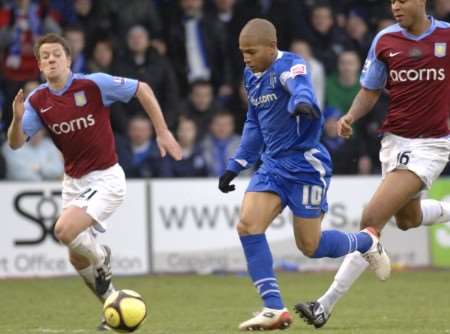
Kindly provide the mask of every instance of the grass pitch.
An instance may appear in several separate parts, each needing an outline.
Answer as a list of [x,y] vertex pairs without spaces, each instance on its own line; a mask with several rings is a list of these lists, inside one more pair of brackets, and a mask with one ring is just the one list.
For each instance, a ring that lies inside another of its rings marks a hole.
[[[391,333],[450,334],[450,271],[434,272],[396,272],[387,283],[379,283],[371,273],[366,273],[354,286],[350,293],[338,304],[326,326],[318,331],[307,325],[296,316],[292,327],[284,333],[382,334]],[[255,290],[247,277],[229,275],[225,276],[150,276],[130,278],[114,278],[117,288],[130,288],[142,294],[149,308],[148,318],[136,334],[215,334],[238,333],[237,324],[246,319],[261,306]],[[78,333],[83,334],[96,333],[95,328],[99,321],[101,306],[84,285],[80,278],[58,278],[60,279],[0,280],[0,334]],[[332,273],[297,273],[278,275],[285,303],[290,309],[299,300],[305,301],[317,297],[327,288],[333,277]]]

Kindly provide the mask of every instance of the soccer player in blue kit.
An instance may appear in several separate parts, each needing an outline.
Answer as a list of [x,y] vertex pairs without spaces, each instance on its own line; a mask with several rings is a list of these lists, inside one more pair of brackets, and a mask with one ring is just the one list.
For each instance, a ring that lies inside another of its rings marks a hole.
[[219,189],[223,192],[233,191],[235,187],[231,182],[239,172],[261,159],[263,163],[252,178],[244,196],[237,228],[247,262],[249,274],[264,304],[262,311],[238,326],[241,331],[285,329],[291,325],[292,318],[282,301],[279,286],[273,270],[273,258],[264,233],[273,220],[287,205],[294,214],[294,231],[297,247],[307,256],[313,258],[340,257],[356,250],[360,251],[377,275],[390,271],[390,261],[380,244],[377,235],[369,228],[356,233],[346,233],[335,230],[321,231],[321,222],[327,209],[326,196],[332,171],[329,153],[319,142],[323,120],[312,89],[310,76],[305,61],[293,53],[278,51],[277,46],[276,29],[269,21],[262,19],[252,19],[244,26],[239,37],[239,47],[245,61],[244,82],[249,102],[247,116],[240,145],[235,155],[229,162],[226,170],[219,180]]

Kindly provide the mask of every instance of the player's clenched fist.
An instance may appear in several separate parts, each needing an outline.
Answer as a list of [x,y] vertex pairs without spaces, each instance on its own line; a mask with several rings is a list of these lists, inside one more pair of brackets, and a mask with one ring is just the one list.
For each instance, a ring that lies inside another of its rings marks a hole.
[[352,135],[353,131],[352,126],[353,122],[353,118],[351,115],[347,114],[342,117],[341,117],[337,123],[337,132],[339,136],[348,139]]
[[24,112],[24,96],[23,91],[21,88],[16,95],[13,101],[13,108],[14,118],[17,120],[21,120],[23,116]]

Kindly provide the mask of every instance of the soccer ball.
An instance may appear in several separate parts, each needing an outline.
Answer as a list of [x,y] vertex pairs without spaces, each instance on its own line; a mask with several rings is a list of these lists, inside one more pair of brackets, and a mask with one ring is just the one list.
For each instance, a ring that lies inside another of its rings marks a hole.
[[118,290],[111,294],[104,303],[103,312],[107,325],[117,332],[125,333],[134,331],[141,325],[145,318],[147,313],[147,308],[141,296],[137,292],[130,290]]

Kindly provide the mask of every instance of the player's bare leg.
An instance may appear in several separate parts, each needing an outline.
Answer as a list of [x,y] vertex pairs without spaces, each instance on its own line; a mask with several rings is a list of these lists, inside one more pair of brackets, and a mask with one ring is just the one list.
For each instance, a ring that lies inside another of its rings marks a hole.
[[[97,295],[96,290],[95,277],[95,273],[94,268],[86,257],[77,254],[69,250],[69,258],[71,263],[76,270],[83,279],[87,286],[98,299],[103,304],[106,299],[109,295],[115,291],[113,284],[111,283],[107,292],[102,296]],[[97,330],[102,331],[106,331],[111,329],[109,327],[106,323],[106,321],[102,315],[100,323],[97,327]]]
[[240,213],[240,219],[239,223],[236,227],[239,235],[246,235],[264,233],[272,222],[281,211],[282,208],[279,196],[273,193],[267,192],[247,192],[244,196]]
[[242,331],[269,330],[284,329],[289,327],[292,321],[292,317],[282,303],[278,284],[272,268],[272,256],[266,240],[264,232],[281,210],[281,202],[278,196],[272,193],[266,192],[247,192],[244,197],[241,209],[240,221],[237,227],[247,261],[249,273],[255,286],[264,302],[265,307],[251,318],[241,323],[238,328]]
[[378,237],[374,229],[369,227],[357,233],[348,233],[336,230],[321,230],[321,222],[323,218],[323,213],[318,218],[312,218],[294,217],[294,230],[297,246],[306,256],[314,258],[320,258],[324,257],[335,258],[341,257],[358,250],[368,258],[373,257],[372,253],[379,253],[376,272],[378,277],[384,279],[390,274],[390,261],[386,253],[384,252]]
[[[321,222],[323,218],[323,214],[316,218],[306,218],[294,217],[294,232],[297,246],[306,256],[313,257],[322,257],[325,255],[332,257],[341,256],[347,254],[344,252],[349,251],[349,241],[354,241],[365,236],[356,234],[348,234],[338,231],[326,231],[323,236],[321,228]],[[299,303],[294,306],[294,310],[308,323],[313,325],[317,328],[322,327],[327,321],[331,313],[318,302],[310,302],[308,303]],[[370,245],[365,247],[370,250],[374,241],[369,238]],[[361,258],[366,267],[368,266],[367,262]],[[327,244],[331,246],[327,248]],[[365,239],[368,239],[366,234]]]
[[[100,278],[96,271],[98,266],[103,267],[107,261],[106,269],[110,271],[110,251],[104,246],[100,246],[92,233],[90,228],[95,222],[84,210],[78,207],[73,206],[64,210],[63,214],[58,221],[55,227],[55,233],[58,239],[65,244],[68,245],[70,261],[90,289],[102,303],[114,290],[112,283]],[[103,318],[97,329],[100,330],[110,330]],[[107,288],[98,289],[99,281],[101,286],[106,286]]]
[[[321,237],[321,221],[324,219],[322,214],[319,218],[304,218],[294,217],[294,233],[296,242],[298,249],[302,251],[305,256],[312,257],[316,251]],[[316,309],[316,317],[321,319],[324,324],[328,319],[329,315],[325,311],[321,309]],[[299,307],[303,304],[298,304],[294,306],[294,310],[299,313],[301,317],[305,319],[302,315],[303,313],[299,311]]]
[[[324,326],[334,308],[337,303],[349,290],[353,284],[367,268],[368,264],[359,252],[355,252],[346,256],[341,266],[336,274],[333,282],[325,294],[315,301],[305,303],[301,303],[302,313],[306,322],[318,328]],[[402,230],[406,230],[417,227],[421,225],[430,225],[442,223],[446,223],[450,221],[450,204],[447,202],[443,202],[430,199],[424,199],[414,198],[396,213],[395,218],[397,226]]]
[[90,290],[94,293],[102,304],[115,290],[113,284],[111,283],[108,288],[107,292],[102,295],[97,294],[96,289],[96,279],[95,270],[93,266],[86,257],[80,255],[70,250],[69,251],[69,255],[70,261],[73,266],[77,271],[83,279]]
[[450,222],[450,203],[448,202],[431,199],[421,199],[417,198],[412,200],[399,211],[395,216],[397,226],[402,230],[406,230],[417,227],[421,225],[425,226],[446,223]]
[[[367,206],[363,211],[361,223],[361,228],[369,230],[374,238],[380,235],[382,229],[389,220],[416,196],[423,187],[421,179],[415,174],[408,170],[395,170],[387,174],[372,197]],[[378,247],[370,250],[363,255],[365,259],[369,262],[369,266],[375,273],[379,279],[384,280],[388,278],[390,274],[390,270],[386,271],[385,265],[387,256],[382,248]]]
[[306,218],[294,217],[294,234],[297,247],[305,256],[312,257],[316,251],[320,241],[321,235],[321,223],[323,219],[324,215],[323,214],[319,217],[315,218]]
[[68,246],[71,251],[89,259],[95,270],[96,278],[96,291],[99,296],[103,296],[108,290],[111,280],[110,250],[105,246],[101,246],[96,240],[92,234],[88,229],[96,223],[93,218],[86,213],[85,209],[73,206],[66,208],[58,220],[55,226],[55,235],[61,242]]
[[[402,227],[406,229],[417,226],[421,222],[416,218],[421,216],[420,211],[420,201],[414,198],[422,187],[422,183],[416,175],[408,171],[403,170],[390,173],[385,178],[370,202],[363,215],[363,224],[371,223],[375,221],[380,221],[385,223],[376,224],[377,231],[381,231],[382,228],[389,219],[396,212],[397,224],[403,224]],[[346,293],[352,285],[367,268],[369,264],[358,251],[346,256],[341,266],[335,276],[334,281],[325,294],[316,301],[296,304],[296,309],[307,323],[319,328],[325,325],[335,305]],[[382,202],[383,195],[385,201],[390,204],[383,207],[387,210],[381,210],[381,216],[376,216],[373,212]],[[404,186],[403,183],[410,183]],[[400,206],[400,210],[396,208]]]
[[395,171],[388,173],[380,185],[364,210],[362,215],[361,228],[373,227],[379,234],[390,218],[396,215],[406,205],[410,203],[423,187],[423,184],[420,178],[412,172],[407,170],[395,170]]
[[[93,291],[100,301],[104,301],[114,290],[111,280],[111,253],[108,247],[99,245],[91,231],[90,228],[95,222],[82,208],[72,206],[65,209],[55,226],[55,235],[60,241],[68,246],[69,250],[70,261],[91,290]],[[102,322],[97,329],[102,330],[109,329]]]

